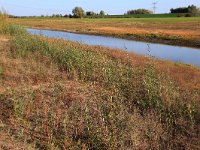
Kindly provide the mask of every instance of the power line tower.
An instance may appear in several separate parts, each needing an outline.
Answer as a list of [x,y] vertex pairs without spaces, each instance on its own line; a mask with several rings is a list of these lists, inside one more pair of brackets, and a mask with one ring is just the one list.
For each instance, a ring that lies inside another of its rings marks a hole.
[[155,6],[159,3],[158,2],[154,2],[152,3],[153,5],[153,11],[155,15],[156,11],[156,9],[159,8]]

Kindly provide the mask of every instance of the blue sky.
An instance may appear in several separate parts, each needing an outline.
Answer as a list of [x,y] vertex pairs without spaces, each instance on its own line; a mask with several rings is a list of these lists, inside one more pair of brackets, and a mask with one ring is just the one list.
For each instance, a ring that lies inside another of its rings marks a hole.
[[[68,14],[72,12],[70,11],[76,6],[80,6],[86,11],[91,11],[98,12],[103,9],[106,13],[111,14],[122,14],[126,12],[127,10],[141,8],[151,9],[151,11],[153,6],[152,4],[155,0],[118,0],[120,1],[114,0],[0,0],[0,7],[6,9],[10,14],[23,16],[34,15],[50,15],[54,13],[64,14]],[[196,5],[200,8],[200,0],[157,0],[158,1],[156,13],[165,13],[169,12],[170,8],[173,8],[181,6],[187,6],[192,4]]]

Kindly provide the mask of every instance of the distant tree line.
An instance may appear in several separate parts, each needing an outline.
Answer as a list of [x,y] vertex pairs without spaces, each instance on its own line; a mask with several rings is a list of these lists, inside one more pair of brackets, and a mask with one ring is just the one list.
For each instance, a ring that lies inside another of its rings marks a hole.
[[[64,14],[66,15],[58,14],[46,15],[42,15],[39,17],[46,18],[62,18],[60,17],[69,18],[85,18],[83,17],[90,18],[94,18],[109,17],[118,16],[118,15],[106,15],[104,11],[102,10],[98,13],[97,13],[93,11],[86,11],[86,13],[82,7],[74,7],[76,8],[72,9],[72,14]],[[170,11],[172,15],[172,13],[177,13],[178,15],[178,17],[182,17],[186,16],[187,17],[194,16],[198,13],[200,13],[200,9],[196,6],[194,5],[190,5],[187,7],[172,8]],[[138,9],[128,10],[124,15],[120,15],[119,16],[124,17],[128,17],[130,15],[150,14],[153,14],[153,11],[147,9],[141,8],[142,9]],[[8,17],[17,18],[36,18],[40,16],[11,16],[11,15]]]
[[150,10],[144,9],[137,9],[135,10],[128,10],[126,14],[130,15],[131,14],[152,14],[154,13]]
[[188,7],[184,7],[174,8],[170,9],[170,12],[173,13],[188,13],[193,15],[197,15],[195,14],[200,13],[200,10],[197,6],[193,5],[189,5]]
[[72,11],[72,14],[64,14],[66,15],[58,14],[47,15],[35,16],[13,16],[11,15],[8,17],[13,18],[39,18],[37,17],[46,18],[64,18],[62,17],[67,18],[82,18],[87,17],[92,18],[99,17],[103,17],[105,16],[105,12],[102,10],[98,13],[93,12],[95,11],[86,11],[86,12],[82,9],[84,8],[79,7],[75,7]]
[[53,15],[48,16],[50,15],[41,15],[41,17],[45,17],[54,18],[64,17],[63,16],[62,14],[51,14]]
[[105,16],[105,13],[102,9],[99,13],[99,14],[92,11],[88,11],[86,12],[82,9],[84,8],[79,7],[75,7],[72,11],[73,17],[76,18],[90,17],[94,17],[98,16],[102,17]]

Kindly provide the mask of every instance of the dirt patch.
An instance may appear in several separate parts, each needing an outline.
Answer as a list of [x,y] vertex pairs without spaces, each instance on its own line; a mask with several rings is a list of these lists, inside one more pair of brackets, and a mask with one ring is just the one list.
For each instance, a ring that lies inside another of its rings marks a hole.
[[0,36],[0,42],[8,42],[10,40],[4,36]]

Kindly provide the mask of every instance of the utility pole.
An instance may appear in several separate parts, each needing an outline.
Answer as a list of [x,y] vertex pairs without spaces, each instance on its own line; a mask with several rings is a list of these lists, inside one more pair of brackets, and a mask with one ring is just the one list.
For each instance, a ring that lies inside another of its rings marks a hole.
[[154,2],[152,3],[153,5],[153,9],[154,15],[156,12],[156,8],[157,10],[156,4],[157,6],[158,2]]

